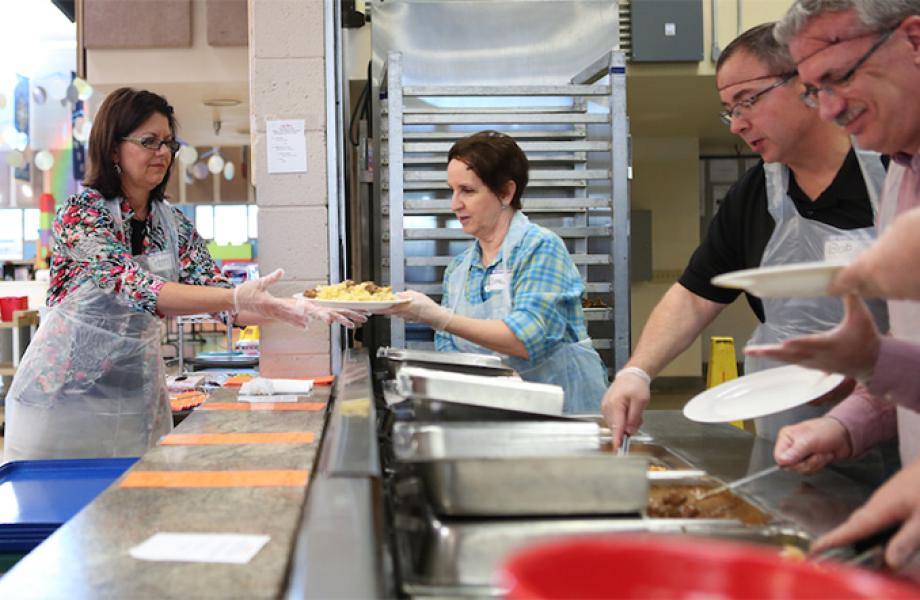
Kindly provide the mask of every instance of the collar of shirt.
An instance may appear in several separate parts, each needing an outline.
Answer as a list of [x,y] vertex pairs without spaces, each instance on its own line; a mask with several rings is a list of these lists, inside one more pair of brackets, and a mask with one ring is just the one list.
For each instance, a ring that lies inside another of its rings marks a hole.
[[916,154],[912,155],[907,153],[900,152],[892,155],[892,159],[895,163],[910,169],[915,172],[920,172],[920,154]]
[[477,268],[487,270],[496,265],[501,259],[501,250],[496,256],[489,265],[484,265],[482,262],[482,254],[480,242],[477,240],[473,246],[473,253],[471,259],[471,268]]
[[797,205],[804,205],[813,210],[835,207],[841,200],[857,200],[868,197],[865,182],[855,153],[852,148],[848,153],[830,185],[816,198],[812,201],[801,189],[795,179],[794,175],[790,169],[790,174],[787,192]]

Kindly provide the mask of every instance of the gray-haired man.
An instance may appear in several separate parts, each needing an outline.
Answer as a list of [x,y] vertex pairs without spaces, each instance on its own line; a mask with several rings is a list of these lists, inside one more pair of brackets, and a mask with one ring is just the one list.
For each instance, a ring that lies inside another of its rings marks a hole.
[[[802,100],[816,109],[823,120],[842,126],[861,146],[891,155],[894,162],[888,173],[880,202],[879,228],[882,235],[898,214],[920,205],[920,87],[920,0],[798,0],[774,30],[779,42],[787,43],[805,90]],[[918,398],[899,395],[904,378],[918,376],[896,339],[883,339],[868,387],[875,397],[849,398],[824,417],[782,429],[775,453],[779,463],[796,467],[818,453],[831,454],[842,445],[852,445],[848,452],[856,452],[892,432],[896,421],[904,470],[879,489],[867,505],[855,513],[848,522],[818,542],[816,549],[847,543],[894,524],[905,522],[888,546],[885,558],[892,567],[901,567],[920,542],[920,413],[907,406],[919,406]],[[920,342],[920,303],[905,301],[888,302],[892,335],[914,342]],[[771,357],[782,357],[783,345],[772,352]],[[842,438],[839,434],[839,423],[847,430]],[[904,273],[904,277],[917,277],[917,273]],[[891,402],[899,403],[896,414]]]

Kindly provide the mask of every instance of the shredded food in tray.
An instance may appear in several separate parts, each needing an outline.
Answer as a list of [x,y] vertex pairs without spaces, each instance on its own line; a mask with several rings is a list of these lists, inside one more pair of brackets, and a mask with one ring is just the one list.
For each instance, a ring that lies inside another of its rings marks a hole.
[[372,282],[368,281],[357,283],[349,280],[336,284],[319,286],[315,289],[305,291],[304,296],[308,298],[322,300],[357,301],[391,301],[399,299],[392,293],[391,286],[379,286]]

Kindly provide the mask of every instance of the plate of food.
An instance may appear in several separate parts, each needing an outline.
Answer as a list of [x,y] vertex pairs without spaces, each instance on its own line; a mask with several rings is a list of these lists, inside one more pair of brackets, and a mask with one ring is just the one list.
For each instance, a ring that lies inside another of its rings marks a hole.
[[815,261],[742,270],[722,274],[713,278],[712,284],[722,287],[740,289],[762,298],[774,298],[778,297],[801,298],[826,296],[828,287],[834,276],[847,263],[830,261]]
[[343,308],[372,313],[384,310],[393,306],[409,302],[409,298],[400,298],[394,294],[389,286],[380,286],[370,281],[360,282],[347,280],[341,283],[326,285],[320,285],[311,290],[307,290],[301,294],[295,294],[294,297],[304,297],[318,304],[332,308]]
[[711,423],[750,419],[776,413],[799,406],[821,397],[835,388],[844,380],[844,376],[793,365],[789,365],[752,373],[708,389],[691,399],[683,409],[684,416],[693,421]]

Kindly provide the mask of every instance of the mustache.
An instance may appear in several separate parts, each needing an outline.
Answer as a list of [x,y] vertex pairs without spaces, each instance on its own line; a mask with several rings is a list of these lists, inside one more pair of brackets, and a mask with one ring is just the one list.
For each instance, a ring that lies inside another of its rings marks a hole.
[[839,126],[844,127],[861,114],[865,110],[862,108],[848,108],[845,111],[841,113],[834,118],[834,122]]

